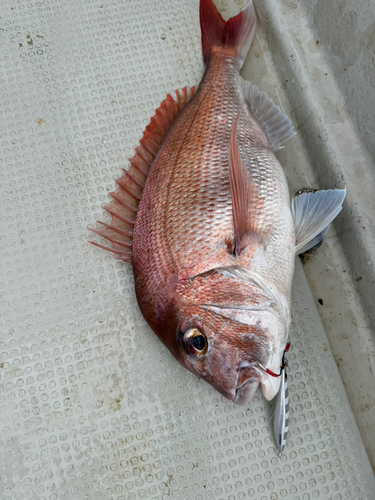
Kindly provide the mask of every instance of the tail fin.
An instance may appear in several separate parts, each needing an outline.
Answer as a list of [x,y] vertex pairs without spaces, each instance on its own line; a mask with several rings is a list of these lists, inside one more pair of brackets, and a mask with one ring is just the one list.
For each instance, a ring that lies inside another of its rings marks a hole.
[[242,67],[254,35],[256,24],[256,16],[253,1],[250,0],[247,6],[236,16],[225,22],[212,1],[213,0],[200,0],[200,19],[201,29],[202,47],[204,62],[207,63],[213,46],[226,47],[231,47],[237,50],[239,65]]

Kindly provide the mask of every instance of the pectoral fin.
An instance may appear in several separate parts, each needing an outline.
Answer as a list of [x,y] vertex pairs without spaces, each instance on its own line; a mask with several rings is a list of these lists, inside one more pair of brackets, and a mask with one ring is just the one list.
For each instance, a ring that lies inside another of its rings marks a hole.
[[230,184],[232,204],[233,225],[235,238],[234,252],[238,256],[243,248],[243,238],[251,233],[256,233],[259,228],[259,222],[263,201],[259,197],[258,190],[248,171],[244,162],[241,158],[236,137],[237,127],[239,114],[234,123],[231,137],[230,150],[230,163],[229,167],[230,175]]
[[335,189],[303,193],[293,198],[291,209],[295,224],[296,253],[300,254],[316,246],[323,238],[328,229],[329,225],[341,211],[346,192],[346,189]]

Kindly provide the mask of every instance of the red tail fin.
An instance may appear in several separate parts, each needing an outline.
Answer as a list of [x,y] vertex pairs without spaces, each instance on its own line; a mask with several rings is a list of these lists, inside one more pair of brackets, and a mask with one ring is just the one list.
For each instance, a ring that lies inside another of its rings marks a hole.
[[213,3],[212,0],[200,0],[200,19],[201,29],[202,47],[204,62],[207,63],[213,46],[231,47],[235,47],[237,50],[240,67],[242,66],[254,35],[256,23],[256,16],[254,6],[252,0],[249,3],[238,15],[225,22]]

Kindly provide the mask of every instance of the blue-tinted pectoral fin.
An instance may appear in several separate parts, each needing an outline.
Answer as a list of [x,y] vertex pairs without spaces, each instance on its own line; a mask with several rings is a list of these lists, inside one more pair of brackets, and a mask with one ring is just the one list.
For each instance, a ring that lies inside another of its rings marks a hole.
[[291,209],[295,224],[296,253],[300,254],[316,246],[323,238],[328,229],[329,225],[341,211],[346,192],[346,189],[336,189],[332,190],[324,190],[312,192],[305,192],[293,198]]

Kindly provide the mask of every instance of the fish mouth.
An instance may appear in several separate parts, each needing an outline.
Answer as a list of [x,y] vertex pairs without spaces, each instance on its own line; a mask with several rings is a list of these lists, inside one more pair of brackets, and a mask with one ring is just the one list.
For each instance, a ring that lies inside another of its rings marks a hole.
[[241,385],[236,388],[235,392],[235,396],[232,402],[242,405],[246,405],[253,397],[259,385],[259,379],[251,378]]
[[233,399],[234,402],[242,405],[246,405],[253,397],[260,383],[261,376],[257,369],[253,366],[249,365],[245,362],[242,362],[242,366],[240,369],[237,382],[237,386],[235,391],[235,395]]

